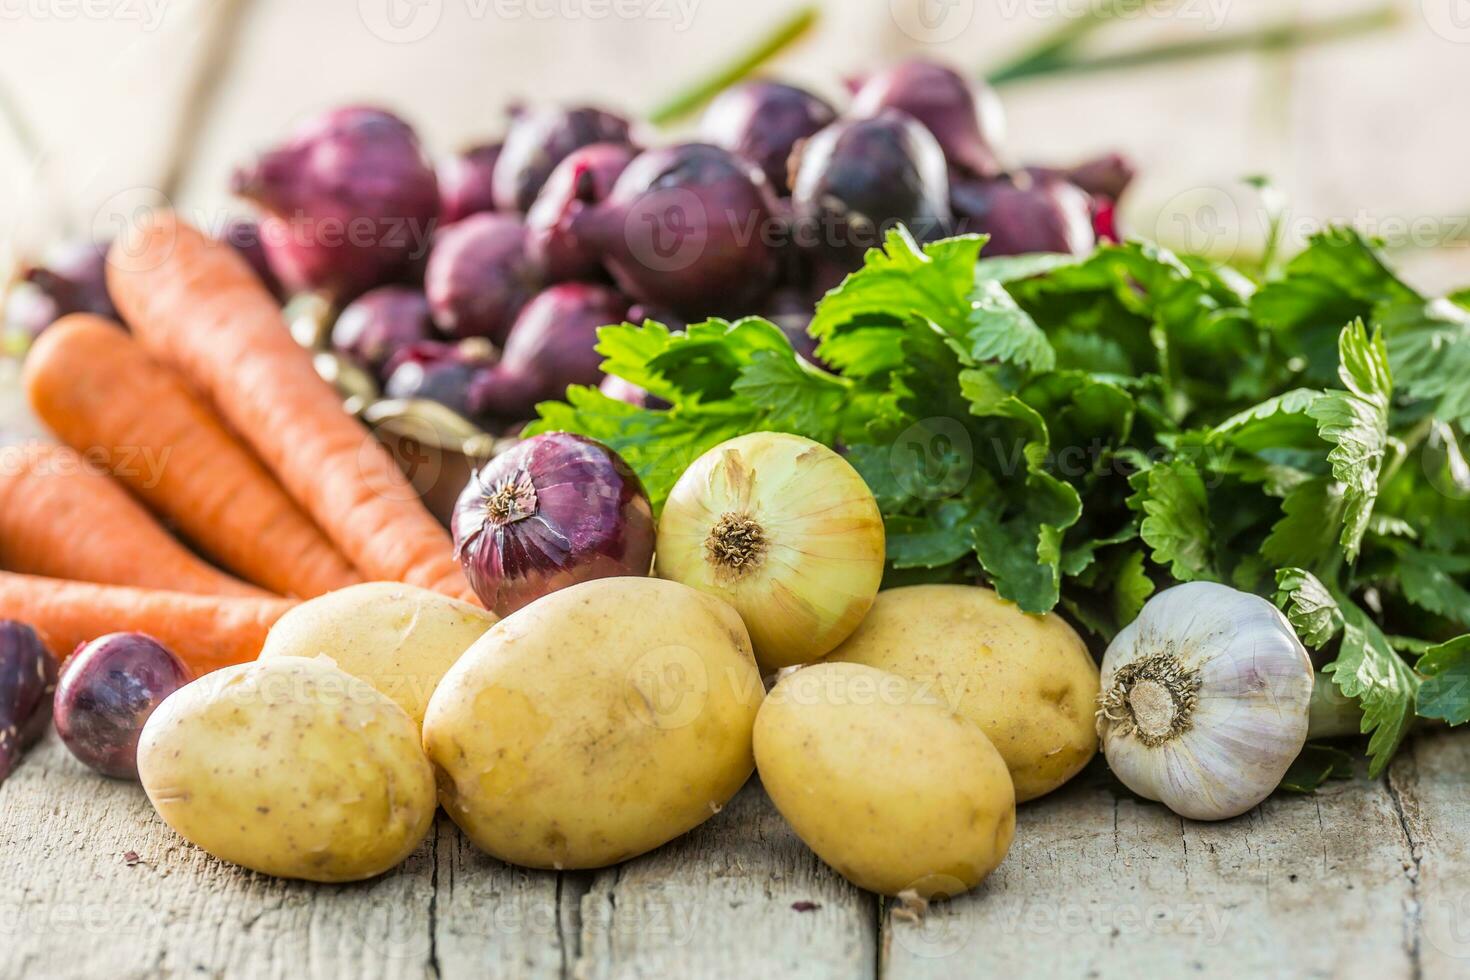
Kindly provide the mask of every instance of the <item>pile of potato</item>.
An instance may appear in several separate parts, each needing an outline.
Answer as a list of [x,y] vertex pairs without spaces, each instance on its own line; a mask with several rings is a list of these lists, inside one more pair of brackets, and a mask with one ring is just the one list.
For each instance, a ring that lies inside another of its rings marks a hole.
[[857,885],[887,895],[951,896],[976,885],[1002,861],[1014,836],[1016,804],[1054,790],[1084,766],[1097,749],[1093,718],[1099,672],[1083,643],[1060,618],[1027,616],[982,587],[922,586],[883,591],[858,629],[821,663],[783,672],[768,694],[744,622],[726,602],[673,581],[630,577],[595,580],[550,594],[506,618],[410,586],[380,583],[356,586],[298,606],[275,626],[258,661],[211,673],[166,700],[147,723],[137,756],[142,783],[162,818],[182,835],[215,856],[273,875],[336,882],[372,877],[403,861],[426,835],[438,804],[486,852],[508,862],[538,868],[594,868],[633,858],[690,830],[719,811],[757,768],[773,803],[816,854]]

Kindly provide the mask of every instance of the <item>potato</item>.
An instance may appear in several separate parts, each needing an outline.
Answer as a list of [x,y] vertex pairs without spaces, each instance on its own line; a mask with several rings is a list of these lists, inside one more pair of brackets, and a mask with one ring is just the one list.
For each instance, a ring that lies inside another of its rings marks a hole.
[[328,659],[282,658],[236,665],[209,674],[174,693],[161,704],[144,727],[138,750],[139,777],[149,798],[167,825],[215,857],[273,876],[335,882],[368,879],[397,865],[417,847],[430,827],[436,808],[433,772],[420,747],[417,726],[399,706],[369,684],[335,667]]
[[890,896],[911,890],[924,898],[949,897],[972,888],[997,867],[1009,849],[1015,829],[1015,801],[1010,777],[998,752],[974,723],[951,712],[930,692],[897,675],[856,664],[824,663],[798,670],[779,681],[760,709],[754,732],[754,750],[762,783],[778,810],[818,856],[859,887]]
[[751,729],[764,691],[746,630],[737,612],[722,601],[675,582],[627,577],[595,580],[559,590],[524,607],[495,626],[451,668],[431,700],[424,724],[424,746],[437,771],[442,806],[481,849],[508,862],[539,868],[591,868],[616,863],[656,847],[709,819],[741,787],[752,771]]
[[881,591],[866,620],[827,660],[866,664],[929,686],[954,710],[978,723],[1004,758],[1014,781],[1017,800],[1023,802],[1053,791],[1082,769],[1097,751],[1095,716],[1100,671],[1083,642],[1067,623],[1055,614],[1028,615],[987,588],[959,585],[925,585]]
[[372,684],[399,704],[420,726],[431,695],[448,668],[498,620],[484,609],[423,589],[399,583],[373,582],[345,588],[300,604],[278,620],[268,635],[259,658],[328,656],[342,669]]

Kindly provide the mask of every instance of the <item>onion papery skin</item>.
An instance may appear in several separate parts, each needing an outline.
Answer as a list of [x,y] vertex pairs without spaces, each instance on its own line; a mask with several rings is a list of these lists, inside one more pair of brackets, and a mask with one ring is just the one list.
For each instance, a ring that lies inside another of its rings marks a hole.
[[[719,597],[737,609],[750,632],[759,665],[764,673],[816,660],[830,652],[857,628],[875,600],[884,569],[885,539],[881,513],[868,486],[846,460],[825,446],[794,435],[765,432],[738,437],[716,446],[694,462],[673,488],[659,520],[656,574]],[[738,573],[712,559],[708,542],[726,515],[744,516],[761,529],[763,544],[759,561]]]
[[[486,607],[502,617],[551,592],[592,579],[620,576],[646,576],[651,568],[655,535],[651,505],[639,478],[615,452],[592,440],[568,433],[549,433],[529,438],[482,467],[463,491],[451,520],[457,555],[471,586]],[[529,486],[535,502],[514,520],[498,521],[491,516],[489,502],[506,485]]]

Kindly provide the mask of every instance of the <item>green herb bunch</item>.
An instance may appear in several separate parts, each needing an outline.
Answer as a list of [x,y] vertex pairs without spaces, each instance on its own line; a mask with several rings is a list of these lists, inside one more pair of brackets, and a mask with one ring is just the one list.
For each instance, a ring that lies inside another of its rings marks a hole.
[[1373,773],[1389,761],[1416,714],[1457,724],[1470,720],[1470,467],[1458,438],[1470,425],[1470,304],[1463,296],[1428,300],[1393,275],[1372,243],[1350,230],[1329,230],[1264,283],[1218,263],[1139,242],[1102,246],[1089,257],[1039,256],[981,260],[984,236],[956,237],[920,247],[900,228],[818,306],[810,328],[822,368],[796,355],[781,329],[760,318],[710,320],[677,332],[655,322],[604,327],[599,336],[605,371],[641,386],[670,407],[645,410],[578,386],[561,402],[544,404],[531,431],[575,431],[611,445],[640,473],[657,507],[688,463],[720,441],[758,429],[794,432],[839,448],[866,479],[885,514],[890,584],[982,581],[1029,613],[1058,610],[1102,644],[1134,618],[1153,591],[1181,581],[1212,580],[1274,597],[1341,692],[1361,706]]

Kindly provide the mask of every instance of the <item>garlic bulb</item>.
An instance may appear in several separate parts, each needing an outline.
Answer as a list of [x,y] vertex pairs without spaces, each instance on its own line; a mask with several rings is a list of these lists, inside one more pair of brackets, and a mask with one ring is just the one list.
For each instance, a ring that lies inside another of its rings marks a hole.
[[1172,587],[1149,600],[1136,620],[1115,637],[1103,658],[1097,725],[1109,766],[1124,784],[1143,797],[1162,802],[1179,815],[1198,820],[1224,819],[1244,813],[1272,793],[1306,741],[1314,674],[1308,654],[1281,613],[1265,599],[1218,584],[1196,582]]
[[809,662],[828,654],[858,626],[876,598],[885,562],[885,536],[881,513],[867,484],[845,459],[821,444],[790,434],[759,432],[732,439],[709,450],[689,467],[670,493],[659,522],[655,560],[657,574],[724,599],[739,612],[751,636],[757,660],[763,672]]

